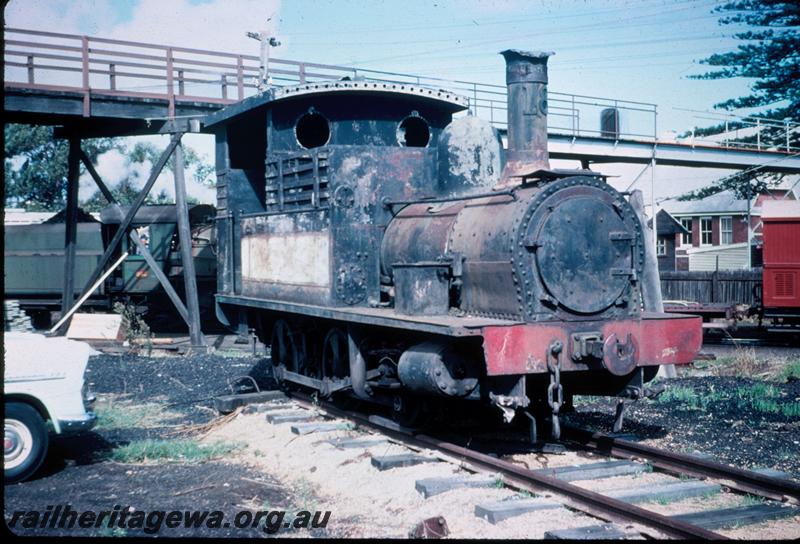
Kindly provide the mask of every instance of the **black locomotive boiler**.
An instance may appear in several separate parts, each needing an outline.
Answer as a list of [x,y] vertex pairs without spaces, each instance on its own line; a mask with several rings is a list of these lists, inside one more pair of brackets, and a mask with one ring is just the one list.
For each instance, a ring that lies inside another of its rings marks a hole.
[[643,311],[642,299],[645,265],[645,241],[640,220],[630,203],[595,171],[549,169],[547,146],[547,59],[549,54],[505,50],[508,100],[508,150],[490,124],[471,116],[453,117],[467,108],[466,100],[448,92],[409,85],[348,80],[272,89],[209,116],[205,125],[216,134],[218,259],[217,314],[229,326],[254,327],[270,346],[277,378],[316,389],[325,395],[347,390],[357,397],[391,405],[398,414],[408,414],[424,398],[480,400],[498,406],[509,421],[517,411],[548,407],[556,417],[566,393],[640,397],[660,365],[689,363],[700,349],[702,333],[699,318]]

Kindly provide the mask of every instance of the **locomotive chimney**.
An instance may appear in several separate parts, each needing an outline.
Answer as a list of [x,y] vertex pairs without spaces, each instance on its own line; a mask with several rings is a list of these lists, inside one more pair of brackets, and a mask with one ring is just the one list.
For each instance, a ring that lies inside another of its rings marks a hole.
[[506,62],[507,106],[507,158],[500,185],[509,186],[520,184],[522,177],[535,171],[549,169],[547,141],[547,61],[552,52],[530,52],[510,49],[501,52]]

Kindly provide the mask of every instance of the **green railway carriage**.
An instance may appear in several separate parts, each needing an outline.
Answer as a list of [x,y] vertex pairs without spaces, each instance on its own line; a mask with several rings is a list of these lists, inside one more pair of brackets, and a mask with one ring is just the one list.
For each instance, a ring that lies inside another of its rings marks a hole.
[[[63,222],[23,225],[6,225],[4,233],[4,262],[5,298],[32,297],[43,300],[54,296],[60,297],[63,289],[65,224]],[[103,240],[99,221],[78,223],[75,274],[75,288],[77,295],[91,275],[104,251]],[[99,294],[105,293],[105,286],[101,286]]]
[[[65,252],[64,248],[65,232],[64,214],[61,212],[44,223],[32,224],[6,224],[4,235],[5,244],[4,253],[5,298],[18,300],[21,307],[33,316],[36,326],[43,327],[51,320],[51,312],[60,309],[64,280]],[[129,255],[107,280],[100,285],[86,303],[84,307],[109,308],[117,300],[131,301],[142,309],[152,305],[160,311],[171,308],[163,289],[132,241],[126,235],[117,250],[116,257],[127,251]],[[183,283],[180,279],[182,268],[177,231],[177,217],[174,205],[143,206],[136,215],[130,228],[135,229],[148,248],[159,267],[171,280],[178,291],[182,291]],[[79,296],[89,280],[109,242],[113,237],[128,209],[107,207],[100,214],[99,221],[91,215],[81,212],[77,228],[75,270],[75,296]],[[214,285],[216,274],[216,262],[213,233],[214,207],[209,205],[194,205],[189,211],[197,280],[199,285]]]

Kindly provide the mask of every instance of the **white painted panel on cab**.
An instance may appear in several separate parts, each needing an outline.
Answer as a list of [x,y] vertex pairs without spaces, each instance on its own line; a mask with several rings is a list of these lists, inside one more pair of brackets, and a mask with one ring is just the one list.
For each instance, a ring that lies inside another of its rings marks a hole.
[[329,236],[328,232],[308,232],[302,233],[262,234],[243,237],[241,243],[242,277],[246,279],[284,284],[297,285],[330,286]]

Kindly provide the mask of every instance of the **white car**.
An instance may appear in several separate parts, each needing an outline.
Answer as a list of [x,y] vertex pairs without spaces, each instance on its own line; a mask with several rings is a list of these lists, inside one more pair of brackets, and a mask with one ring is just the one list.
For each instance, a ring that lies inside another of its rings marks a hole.
[[26,479],[36,472],[45,458],[48,449],[49,437],[46,421],[50,421],[56,434],[77,432],[90,429],[96,421],[96,416],[91,410],[93,400],[84,381],[84,375],[89,356],[99,353],[85,343],[58,337],[49,338],[39,334],[15,332],[5,332],[4,337],[5,352],[4,365],[4,477],[5,483],[15,483]]

